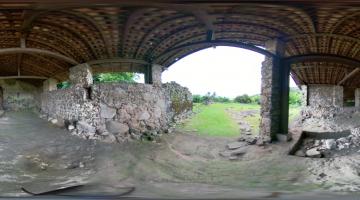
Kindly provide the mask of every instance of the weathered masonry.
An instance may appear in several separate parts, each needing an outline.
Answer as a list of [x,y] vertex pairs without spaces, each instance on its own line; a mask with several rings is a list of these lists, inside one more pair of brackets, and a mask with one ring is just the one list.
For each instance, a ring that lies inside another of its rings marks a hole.
[[[0,85],[0,101],[2,109],[40,109],[49,115],[57,115],[69,123],[77,121],[91,132],[104,132],[110,127],[116,127],[116,131],[129,129],[128,133],[157,129],[165,123],[159,115],[171,117],[171,110],[166,109],[170,104],[179,105],[178,100],[170,101],[169,96],[187,91],[179,86],[161,85],[161,72],[178,60],[196,51],[215,46],[230,46],[250,49],[266,56],[262,66],[261,106],[261,120],[260,135],[265,140],[275,140],[288,134],[288,111],[289,75],[300,86],[307,89],[304,96],[304,101],[308,106],[317,105],[332,105],[321,107],[335,108],[350,104],[360,106],[360,50],[360,5],[358,1],[332,1],[331,6],[320,1],[300,1],[249,3],[238,1],[234,3],[220,3],[183,1],[155,0],[150,2],[141,0],[116,2],[97,0],[89,2],[78,1],[50,3],[35,1],[15,1],[1,5],[0,16],[0,77],[2,81]],[[136,72],[145,74],[146,85],[94,85],[91,80],[91,75],[101,72]],[[74,87],[65,91],[56,90],[55,83],[70,79]]]
[[56,82],[49,80],[44,81],[44,91],[41,97],[41,112],[45,114],[47,118],[62,126],[65,125],[72,133],[87,139],[103,139],[110,142],[120,141],[124,141],[130,138],[139,138],[143,136],[157,135],[163,132],[169,132],[169,127],[171,123],[187,115],[192,109],[192,98],[191,94],[188,90],[175,83],[159,84],[129,84],[113,83],[93,84],[91,69],[87,64],[81,64],[70,69],[70,80],[72,84],[71,88],[58,90],[52,90],[53,86]]

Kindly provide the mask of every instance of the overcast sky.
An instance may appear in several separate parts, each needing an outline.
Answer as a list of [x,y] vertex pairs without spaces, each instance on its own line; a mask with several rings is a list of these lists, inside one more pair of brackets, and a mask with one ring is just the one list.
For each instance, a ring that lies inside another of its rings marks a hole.
[[[193,94],[199,94],[203,95],[209,92],[216,92],[217,95],[233,98],[239,95],[246,94],[252,95],[256,94],[260,94],[261,76],[261,63],[264,59],[263,55],[248,50],[232,47],[226,47],[223,46],[219,47],[205,49],[190,55],[178,61],[168,68],[162,75],[162,82],[167,82],[174,81],[183,86],[188,87]],[[295,83],[291,79],[291,87],[295,87]]]

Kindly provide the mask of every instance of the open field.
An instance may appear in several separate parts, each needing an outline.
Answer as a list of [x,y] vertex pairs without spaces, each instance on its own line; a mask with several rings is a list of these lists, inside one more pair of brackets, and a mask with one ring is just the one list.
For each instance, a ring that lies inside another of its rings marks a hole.
[[[240,126],[241,121],[250,126],[251,128],[251,132],[255,134],[259,132],[260,116],[260,105],[254,104],[226,103],[215,103],[210,105],[198,104],[194,104],[194,108],[193,110],[195,114],[188,120],[187,120],[179,127],[187,131],[193,131],[198,133],[202,135],[219,136],[237,136],[241,133]],[[299,115],[300,111],[300,107],[295,107],[291,106],[289,112],[289,119],[290,123]],[[234,118],[234,113],[239,113],[240,116]],[[232,114],[231,116],[230,111]]]

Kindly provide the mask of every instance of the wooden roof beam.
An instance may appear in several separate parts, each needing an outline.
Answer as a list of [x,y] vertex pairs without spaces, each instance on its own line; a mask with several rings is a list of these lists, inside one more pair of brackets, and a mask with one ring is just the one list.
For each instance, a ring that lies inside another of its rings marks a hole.
[[352,77],[360,71],[360,68],[359,67],[353,70],[353,71],[348,74],[339,82],[338,83],[337,85],[340,85],[344,83],[350,78]]

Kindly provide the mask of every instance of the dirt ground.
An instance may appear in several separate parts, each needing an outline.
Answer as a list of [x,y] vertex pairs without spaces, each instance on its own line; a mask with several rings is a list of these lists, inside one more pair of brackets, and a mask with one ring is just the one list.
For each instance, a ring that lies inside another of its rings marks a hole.
[[303,158],[287,155],[292,143],[273,144],[263,147],[253,145],[244,156],[237,160],[231,161],[220,156],[219,152],[225,149],[227,143],[232,142],[234,138],[211,137],[201,136],[191,132],[175,131],[171,134],[165,134],[153,141],[137,141],[121,144],[108,144],[92,141],[85,141],[74,136],[67,134],[65,130],[57,128],[29,113],[7,113],[5,117],[0,119],[1,154],[0,173],[0,191],[1,195],[20,196],[26,196],[19,188],[23,186],[35,191],[39,191],[77,184],[86,184],[97,185],[87,192],[103,193],[107,187],[112,191],[120,192],[122,187],[134,186],[136,190],[126,196],[132,197],[195,198],[250,198],[281,197],[293,199],[315,196],[319,199],[336,199],[338,195],[346,194],[350,196],[340,196],[344,199],[359,196],[360,186],[360,154],[355,154],[329,159]]

